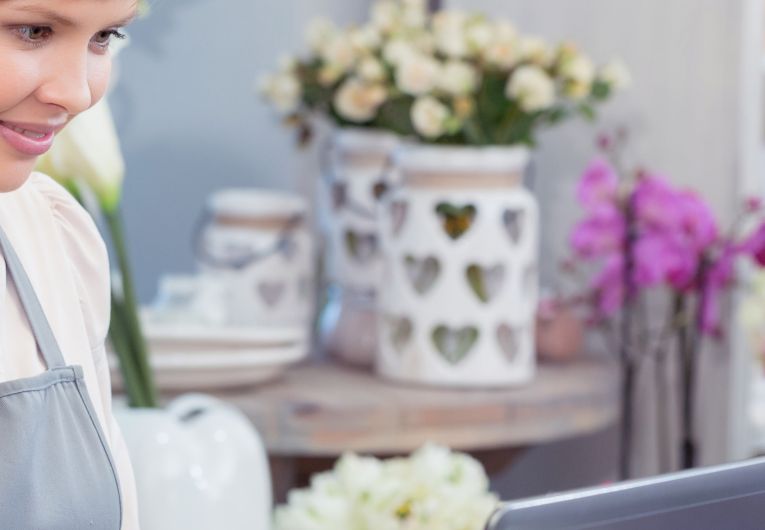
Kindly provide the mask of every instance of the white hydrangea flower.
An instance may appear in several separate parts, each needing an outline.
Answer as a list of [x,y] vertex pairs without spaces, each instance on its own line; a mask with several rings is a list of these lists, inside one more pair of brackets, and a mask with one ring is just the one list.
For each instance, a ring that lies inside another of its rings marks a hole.
[[287,114],[296,110],[300,103],[302,88],[298,79],[292,74],[288,72],[280,72],[280,73],[268,75],[263,77],[260,82],[260,91],[263,96],[267,100],[281,113]]
[[333,21],[326,17],[317,17],[310,21],[306,30],[306,40],[311,49],[315,52],[319,52],[326,42],[335,35],[338,31]]
[[479,75],[477,69],[466,61],[452,60],[444,64],[438,77],[438,87],[449,94],[454,95],[462,95],[470,93],[474,91],[478,83]]
[[601,70],[598,77],[603,81],[610,85],[613,90],[622,90],[628,88],[632,82],[631,74],[625,63],[621,59],[616,59],[605,65]]
[[403,58],[396,69],[396,85],[403,92],[407,94],[417,96],[425,94],[433,90],[437,83],[440,72],[440,64],[432,57],[419,54],[415,54],[411,56]]
[[532,65],[524,65],[515,70],[508,81],[505,92],[508,99],[516,99],[523,110],[527,112],[535,112],[551,107],[555,101],[555,87],[552,79],[542,68]]
[[341,85],[334,97],[333,104],[335,109],[341,117],[355,123],[362,123],[371,120],[375,115],[379,107],[385,100],[387,96],[387,92],[385,88],[380,85],[367,83],[355,78],[350,78]]
[[521,59],[526,60],[543,67],[547,67],[551,65],[554,59],[554,54],[548,43],[541,38],[533,36],[522,37],[520,43],[520,53]]
[[379,82],[384,80],[386,76],[385,68],[379,60],[371,56],[363,58],[358,66],[357,71],[360,78],[368,82]]
[[437,138],[446,132],[447,122],[450,117],[450,110],[442,103],[431,96],[424,96],[417,99],[413,105],[411,111],[411,117],[414,128],[420,135],[426,138],[433,139]]
[[470,55],[470,49],[466,33],[468,17],[466,13],[458,10],[444,10],[438,12],[433,16],[432,21],[436,48],[445,55],[451,58],[463,58]]

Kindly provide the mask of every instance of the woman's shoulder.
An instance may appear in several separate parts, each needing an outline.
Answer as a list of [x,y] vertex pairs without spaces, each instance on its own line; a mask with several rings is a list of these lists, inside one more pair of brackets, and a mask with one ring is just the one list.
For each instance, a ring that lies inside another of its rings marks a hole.
[[110,270],[106,246],[94,220],[85,208],[63,186],[47,175],[34,171],[27,183],[28,190],[43,197],[49,206],[60,241],[76,283],[80,300],[86,313],[90,313],[92,319],[95,315],[94,329],[89,330],[92,340],[96,341],[102,340],[108,326],[108,319],[110,304]]

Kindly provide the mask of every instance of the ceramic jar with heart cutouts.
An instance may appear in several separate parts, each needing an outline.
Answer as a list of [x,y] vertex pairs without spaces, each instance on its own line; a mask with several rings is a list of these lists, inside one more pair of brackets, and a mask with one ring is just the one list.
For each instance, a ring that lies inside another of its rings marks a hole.
[[523,147],[469,147],[402,145],[393,158],[402,184],[387,197],[381,220],[382,247],[385,263],[383,282],[386,288],[380,291],[379,351],[375,366],[379,374],[397,380],[440,386],[473,387],[511,386],[529,381],[535,372],[534,327],[538,293],[538,206],[535,198],[522,184],[530,153]]
[[287,192],[250,188],[223,189],[211,195],[207,207],[207,220],[200,228],[196,243],[196,259],[201,272],[220,285],[225,325],[308,325],[312,319],[314,304],[313,242],[306,220],[306,203],[301,197]]
[[329,293],[329,301],[322,317],[322,343],[334,356],[357,365],[373,365],[376,348],[376,299],[382,268],[378,229],[379,202],[391,180],[391,155],[399,140],[391,133],[361,128],[341,128],[334,133],[324,169],[329,195],[329,211],[324,220],[328,237],[327,270],[332,287]]

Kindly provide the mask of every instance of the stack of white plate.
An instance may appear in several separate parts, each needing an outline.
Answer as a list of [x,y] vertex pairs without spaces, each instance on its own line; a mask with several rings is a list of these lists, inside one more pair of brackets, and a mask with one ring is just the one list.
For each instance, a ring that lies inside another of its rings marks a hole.
[[[270,326],[266,327],[218,326],[202,323],[163,320],[147,309],[142,314],[142,323],[150,355],[150,362],[158,388],[162,390],[187,391],[255,385],[278,377],[291,365],[305,358],[309,352],[305,326]],[[113,352],[108,352],[114,390],[121,390],[123,386],[116,357]]]

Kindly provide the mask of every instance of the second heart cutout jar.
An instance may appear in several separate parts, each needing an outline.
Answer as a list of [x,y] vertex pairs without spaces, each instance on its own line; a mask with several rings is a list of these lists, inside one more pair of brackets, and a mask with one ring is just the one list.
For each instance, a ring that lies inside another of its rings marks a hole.
[[381,251],[384,260],[382,288],[379,294],[380,318],[376,370],[380,375],[396,380],[438,386],[473,387],[502,387],[530,382],[535,370],[534,327],[538,293],[539,214],[536,198],[523,186],[523,177],[529,161],[529,150],[524,147],[496,147],[428,146],[403,144],[394,154],[395,170],[402,184],[387,195],[381,218]]

